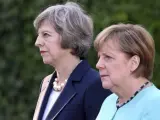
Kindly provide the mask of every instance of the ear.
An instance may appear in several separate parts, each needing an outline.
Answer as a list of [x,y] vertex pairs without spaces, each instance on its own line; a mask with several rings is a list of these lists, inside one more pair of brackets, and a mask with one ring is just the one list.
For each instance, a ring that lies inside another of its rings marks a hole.
[[135,71],[138,67],[140,63],[140,57],[136,55],[132,56],[133,57],[129,60],[131,60],[131,65],[130,72],[131,72]]

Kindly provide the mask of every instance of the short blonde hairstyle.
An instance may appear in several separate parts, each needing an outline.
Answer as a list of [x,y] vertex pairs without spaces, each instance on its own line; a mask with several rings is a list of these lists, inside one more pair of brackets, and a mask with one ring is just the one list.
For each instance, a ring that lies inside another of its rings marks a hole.
[[140,64],[138,68],[133,72],[133,75],[135,75],[135,77],[144,77],[150,80],[152,77],[154,64],[155,50],[154,40],[153,39],[149,32],[143,27],[139,25],[128,24],[124,24],[120,23],[121,24],[112,25],[106,28],[101,32],[100,32],[96,38],[95,43],[94,41],[94,46],[97,51],[99,51],[103,44],[108,40],[115,40],[119,46],[120,50],[126,54],[127,56],[131,57],[135,55],[139,56],[140,58]]

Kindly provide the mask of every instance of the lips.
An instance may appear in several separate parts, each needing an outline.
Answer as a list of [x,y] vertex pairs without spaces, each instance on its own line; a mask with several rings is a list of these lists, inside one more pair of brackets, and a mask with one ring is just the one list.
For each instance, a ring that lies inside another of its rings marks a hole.
[[40,51],[41,54],[43,54],[47,51]]
[[102,79],[109,76],[110,75],[100,75],[101,79]]
[[108,76],[110,75],[101,75],[99,76],[104,77]]

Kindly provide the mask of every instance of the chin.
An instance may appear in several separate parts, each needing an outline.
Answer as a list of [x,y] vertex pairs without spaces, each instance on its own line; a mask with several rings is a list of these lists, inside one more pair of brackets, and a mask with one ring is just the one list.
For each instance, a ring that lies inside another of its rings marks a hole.
[[46,64],[51,65],[51,61],[47,60],[44,60],[43,58],[43,63]]
[[106,89],[110,89],[112,86],[110,84],[103,82],[102,85],[103,88]]

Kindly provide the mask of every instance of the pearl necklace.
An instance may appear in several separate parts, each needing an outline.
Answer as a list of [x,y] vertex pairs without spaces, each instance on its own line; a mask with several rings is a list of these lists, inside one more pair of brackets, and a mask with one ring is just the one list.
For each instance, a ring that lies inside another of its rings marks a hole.
[[59,83],[59,82],[57,78],[55,78],[55,81],[53,83],[53,89],[56,91],[61,91],[64,87],[67,81],[67,79],[63,81],[65,82]]

